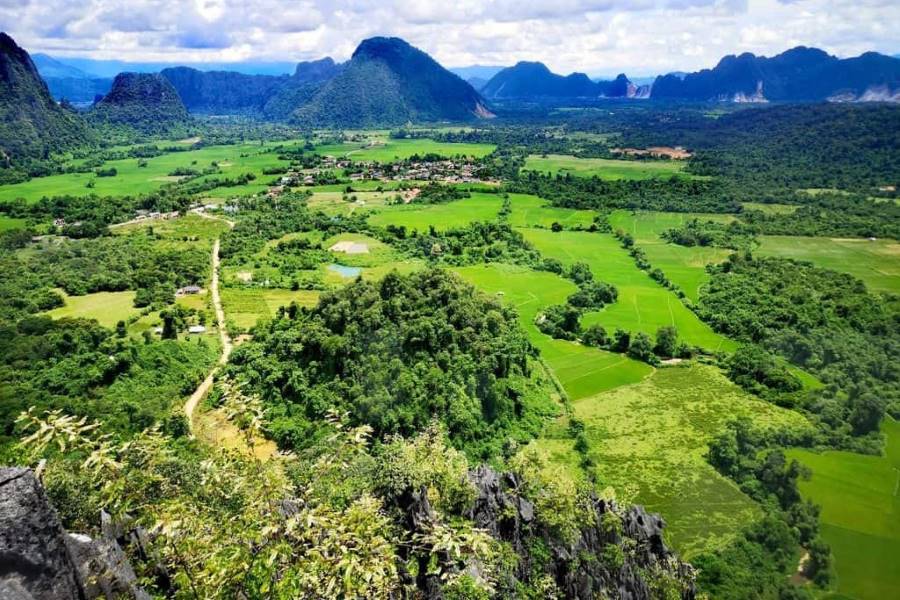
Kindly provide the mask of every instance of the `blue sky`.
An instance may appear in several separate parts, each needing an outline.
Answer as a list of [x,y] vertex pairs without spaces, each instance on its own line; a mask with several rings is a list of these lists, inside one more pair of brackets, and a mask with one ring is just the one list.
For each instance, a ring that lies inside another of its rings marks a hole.
[[348,58],[359,40],[375,35],[398,35],[426,51],[448,67],[476,64],[508,65],[520,60],[541,60],[558,72],[584,71],[593,74],[650,74],[677,69],[690,70],[713,66],[722,55],[747,51],[768,56],[797,45],[817,46],[840,56],[854,56],[868,50],[900,54],[900,0],[383,0],[376,2],[353,0],[0,0],[0,27],[30,51],[59,55],[135,61],[210,62],[305,60],[329,55],[340,61]]

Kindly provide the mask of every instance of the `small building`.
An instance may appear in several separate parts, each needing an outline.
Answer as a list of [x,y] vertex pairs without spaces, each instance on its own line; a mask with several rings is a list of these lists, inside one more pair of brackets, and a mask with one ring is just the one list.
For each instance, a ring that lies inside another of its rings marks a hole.
[[197,294],[201,292],[202,288],[196,285],[189,285],[184,287],[180,288],[176,291],[176,295],[180,296]]
[[206,332],[206,327],[202,325],[193,325],[188,328],[188,333],[191,334],[201,334]]

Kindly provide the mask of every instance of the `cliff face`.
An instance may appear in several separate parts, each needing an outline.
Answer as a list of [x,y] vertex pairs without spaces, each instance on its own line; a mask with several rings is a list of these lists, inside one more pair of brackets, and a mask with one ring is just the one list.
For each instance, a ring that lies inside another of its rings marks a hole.
[[21,468],[0,468],[0,597],[4,600],[90,600],[102,598],[130,598],[136,600],[149,600],[149,596],[137,587],[135,574],[118,543],[107,527],[102,537],[95,540],[78,534],[66,534],[33,471]]
[[[513,474],[499,473],[483,465],[470,473],[470,479],[477,491],[476,501],[465,516],[496,539],[508,543],[519,559],[512,573],[499,583],[498,596],[514,597],[518,584],[530,585],[537,574],[549,576],[565,599],[608,598],[612,599],[649,600],[674,593],[686,600],[695,598],[694,571],[690,565],[679,560],[664,544],[662,534],[665,525],[659,515],[650,514],[637,505],[624,510],[610,501],[595,498],[591,500],[590,516],[574,541],[564,540],[542,527],[534,505],[516,492],[519,483]],[[405,528],[413,534],[426,531],[435,517],[425,489],[418,491],[409,490],[399,506],[406,516]],[[428,574],[428,569],[421,568],[414,582],[428,600],[442,599],[440,577]],[[478,576],[478,564],[471,564],[467,572]],[[537,546],[550,551],[539,556],[533,553]]]

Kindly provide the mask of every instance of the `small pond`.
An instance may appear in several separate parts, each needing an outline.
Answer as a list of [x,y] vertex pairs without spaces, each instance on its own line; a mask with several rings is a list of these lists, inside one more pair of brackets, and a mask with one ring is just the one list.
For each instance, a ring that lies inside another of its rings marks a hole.
[[360,275],[362,271],[362,268],[342,265],[335,263],[327,265],[328,270],[336,273],[345,278],[354,278]]

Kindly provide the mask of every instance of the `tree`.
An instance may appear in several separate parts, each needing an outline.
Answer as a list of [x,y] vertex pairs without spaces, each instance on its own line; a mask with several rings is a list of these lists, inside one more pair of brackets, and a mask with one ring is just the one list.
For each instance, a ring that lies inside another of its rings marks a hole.
[[665,326],[659,328],[656,333],[656,345],[654,350],[658,355],[666,357],[671,357],[676,355],[678,343],[678,336],[677,329],[673,326]]
[[638,332],[631,340],[628,349],[628,355],[635,359],[647,362],[652,362],[656,359],[653,353],[653,343],[649,335],[643,332]]
[[162,339],[177,339],[177,334],[176,319],[174,314],[170,311],[166,310],[161,312],[160,315],[163,321],[163,327],[161,335]]
[[822,587],[826,586],[831,578],[831,554],[829,545],[820,538],[817,538],[809,544],[808,553],[809,557],[805,565],[804,574],[818,585]]
[[579,285],[593,281],[593,274],[589,266],[586,262],[579,261],[572,264],[569,271],[569,278]]
[[120,338],[124,338],[127,334],[126,324],[123,320],[119,320],[116,325],[116,335]]
[[554,232],[559,232],[563,231],[563,226],[558,222],[554,221],[551,226],[551,230]]
[[603,326],[599,324],[593,324],[585,330],[582,336],[582,342],[586,345],[598,347],[603,347],[608,345],[610,341],[607,332]]
[[849,421],[855,432],[859,435],[868,433],[877,429],[884,414],[884,408],[877,398],[871,393],[864,393],[850,399],[850,410]]

